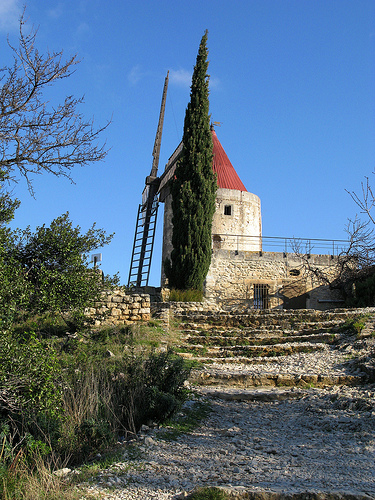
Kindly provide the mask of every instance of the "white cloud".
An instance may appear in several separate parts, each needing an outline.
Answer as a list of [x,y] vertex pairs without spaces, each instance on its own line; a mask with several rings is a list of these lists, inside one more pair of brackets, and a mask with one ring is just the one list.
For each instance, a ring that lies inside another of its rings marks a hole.
[[90,25],[85,22],[81,22],[78,26],[76,32],[78,36],[86,36],[90,34],[91,32]]
[[61,3],[60,3],[54,8],[52,8],[48,10],[48,15],[53,18],[56,19],[60,18],[63,14],[63,7]]
[[214,77],[210,77],[209,81],[209,85],[210,89],[218,89],[220,87],[221,83],[219,78]]
[[[176,85],[190,88],[191,84],[192,77],[192,73],[188,71],[183,69],[169,71],[170,82]],[[220,86],[220,80],[217,78],[210,77],[209,82],[209,87],[214,90]]]
[[128,74],[127,78],[131,85],[135,85],[142,79],[145,74],[146,73],[142,72],[140,65],[137,65],[133,67]]
[[190,87],[191,85],[192,73],[188,71],[183,69],[178,69],[180,70],[170,70],[169,75],[170,83],[185,87]]
[[20,0],[0,0],[0,30],[8,32],[18,28],[20,15],[22,14],[22,5]]

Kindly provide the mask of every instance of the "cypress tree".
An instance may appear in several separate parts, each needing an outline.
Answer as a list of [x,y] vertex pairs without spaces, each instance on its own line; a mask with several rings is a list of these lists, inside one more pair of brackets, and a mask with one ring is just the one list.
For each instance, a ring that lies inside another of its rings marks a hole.
[[173,217],[172,252],[170,261],[165,262],[165,270],[171,287],[183,290],[190,289],[203,290],[203,283],[206,277],[211,261],[211,237],[212,221],[215,210],[215,202],[217,185],[215,176],[212,169],[213,155],[213,145],[210,127],[209,102],[209,77],[207,73],[208,65],[207,30],[201,40],[192,78],[190,97],[185,116],[184,125],[182,154],[176,166],[175,175],[171,183]]

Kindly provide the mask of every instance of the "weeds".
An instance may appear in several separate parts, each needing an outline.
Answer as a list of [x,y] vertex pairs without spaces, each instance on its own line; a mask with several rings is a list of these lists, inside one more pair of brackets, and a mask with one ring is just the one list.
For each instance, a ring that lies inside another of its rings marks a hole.
[[170,292],[169,300],[175,302],[201,302],[203,299],[203,291],[199,290],[185,290],[171,289]]
[[198,426],[202,420],[206,418],[211,411],[211,407],[208,402],[191,400],[186,403],[182,410],[172,419],[165,422],[165,430],[163,433],[163,439],[168,440],[176,440],[181,435],[190,432]]
[[115,447],[117,440],[134,436],[143,423],[164,421],[179,411],[188,394],[183,385],[191,369],[182,358],[169,349],[158,351],[153,347],[162,337],[160,326],[157,322],[133,328],[128,327],[107,329],[61,337],[59,330],[39,338],[30,331],[26,335],[2,334],[0,376],[0,497],[9,500],[23,499],[28,500],[78,498],[72,486],[67,487],[70,480],[52,476],[52,470],[70,464],[76,464],[93,460],[99,452],[104,456]]
[[[57,476],[53,472],[58,465],[51,459],[47,462],[44,457],[35,452],[29,461],[22,457],[11,467],[6,468],[0,464],[0,498],[7,500],[79,500],[81,496],[76,488],[70,484],[67,478]],[[87,500],[92,497],[86,496]]]
[[366,324],[366,322],[369,316],[369,314],[365,314],[360,316],[348,319],[339,327],[339,331],[345,333],[352,333],[357,335],[359,337]]

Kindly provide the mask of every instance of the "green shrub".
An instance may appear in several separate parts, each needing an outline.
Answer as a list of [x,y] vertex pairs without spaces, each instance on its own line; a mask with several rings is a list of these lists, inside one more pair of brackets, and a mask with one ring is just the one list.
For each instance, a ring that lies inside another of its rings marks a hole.
[[197,290],[191,289],[184,290],[174,289],[174,288],[170,290],[169,300],[175,302],[201,302],[203,299],[203,293],[201,290]]
[[22,414],[25,419],[32,419],[40,412],[51,415],[58,415],[61,410],[61,391],[57,382],[60,375],[60,369],[57,359],[57,354],[53,349],[42,344],[33,332],[26,335],[17,336],[9,331],[0,331],[0,390],[5,395],[0,404],[1,413],[5,416],[8,412]]
[[362,281],[357,281],[355,284],[355,294],[354,305],[360,307],[372,306],[375,305],[375,273],[366,279]]
[[[0,464],[6,472],[19,451],[26,462],[37,453],[40,458],[47,461],[54,456],[62,463],[79,464],[114,446],[119,438],[131,436],[139,430],[141,425],[150,421],[161,422],[173,415],[181,406],[187,395],[184,383],[190,372],[183,359],[171,351],[157,352],[136,343],[130,328],[114,329],[95,334],[86,333],[62,338],[60,331],[51,332],[41,338],[31,331],[24,333],[0,332]],[[117,354],[109,353],[109,348]]]
[[365,314],[358,317],[351,318],[347,320],[341,325],[339,330],[345,332],[350,333],[354,333],[358,335],[360,335],[362,330],[364,329],[366,322],[368,318],[368,314]]
[[150,421],[161,422],[168,418],[179,409],[187,394],[184,384],[190,370],[185,365],[183,359],[170,351],[159,353],[132,350],[114,358],[102,356],[95,364],[90,360],[80,367],[73,365],[65,373],[63,401],[65,416],[61,425],[59,443],[59,452],[65,456],[70,455],[73,462],[79,462],[116,443],[118,438],[136,434],[141,425]]
[[187,392],[184,388],[184,382],[187,378],[190,370],[186,367],[182,358],[171,351],[157,353],[153,352],[146,358],[144,353],[133,354],[127,358],[113,379],[114,403],[118,409],[117,415],[122,415],[121,422],[123,428],[134,433],[138,431],[142,424],[150,421],[161,422],[170,417],[180,406],[186,397]]

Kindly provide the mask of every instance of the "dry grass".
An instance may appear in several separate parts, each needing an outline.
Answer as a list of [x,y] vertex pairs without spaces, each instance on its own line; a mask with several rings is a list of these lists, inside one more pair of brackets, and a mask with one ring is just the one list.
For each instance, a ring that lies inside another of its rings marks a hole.
[[60,477],[53,472],[55,468],[53,462],[48,463],[41,457],[36,455],[31,459],[26,460],[21,456],[17,457],[6,472],[0,470],[0,497],[4,500],[79,500],[82,496],[74,485],[70,484],[69,480],[65,477]]

